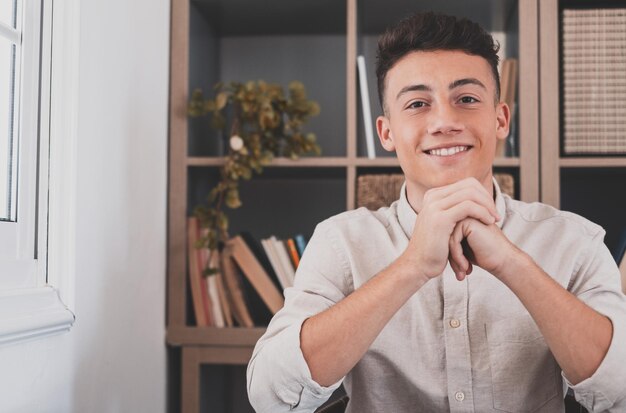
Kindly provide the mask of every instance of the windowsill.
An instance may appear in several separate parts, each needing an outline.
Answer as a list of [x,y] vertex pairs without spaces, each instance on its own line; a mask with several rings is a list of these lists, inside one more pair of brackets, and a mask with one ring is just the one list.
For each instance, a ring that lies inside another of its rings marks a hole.
[[50,286],[37,288],[0,291],[0,345],[11,343],[17,343],[29,340],[41,338],[68,331],[75,321],[75,316],[61,300],[57,291]]

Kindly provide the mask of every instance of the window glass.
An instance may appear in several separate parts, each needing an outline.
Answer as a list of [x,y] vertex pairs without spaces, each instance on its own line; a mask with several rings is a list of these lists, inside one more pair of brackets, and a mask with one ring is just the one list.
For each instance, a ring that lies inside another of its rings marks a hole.
[[[16,169],[16,147],[14,140],[17,136],[14,122],[15,118],[15,78],[16,46],[4,38],[0,36],[0,220],[14,220],[16,191],[15,173]],[[0,3],[5,3],[1,0]]]
[[16,0],[0,0],[0,23],[3,23],[7,25],[15,28],[15,18]]

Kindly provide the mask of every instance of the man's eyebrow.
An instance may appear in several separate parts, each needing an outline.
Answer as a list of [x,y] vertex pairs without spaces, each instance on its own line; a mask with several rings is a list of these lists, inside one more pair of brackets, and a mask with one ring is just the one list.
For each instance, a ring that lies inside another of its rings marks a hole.
[[471,84],[476,85],[483,88],[483,89],[487,90],[486,86],[480,81],[478,79],[474,78],[465,78],[454,81],[449,86],[450,91],[451,90],[464,85]]
[[397,95],[395,100],[398,100],[403,94],[414,91],[426,91],[431,92],[432,88],[426,85],[422,84],[416,84],[414,85],[410,85],[403,87]]

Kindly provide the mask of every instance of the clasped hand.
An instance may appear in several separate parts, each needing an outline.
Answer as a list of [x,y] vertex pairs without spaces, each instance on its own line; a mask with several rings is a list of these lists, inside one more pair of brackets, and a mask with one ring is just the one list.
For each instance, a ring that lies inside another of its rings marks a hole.
[[422,275],[428,279],[434,278],[442,274],[449,261],[458,279],[462,280],[472,272],[473,265],[477,265],[498,277],[507,260],[516,249],[496,224],[501,218],[497,212],[493,198],[485,188],[474,178],[468,178],[449,185],[428,190],[423,199],[422,209],[418,213],[412,236],[405,254],[407,259],[413,260]]

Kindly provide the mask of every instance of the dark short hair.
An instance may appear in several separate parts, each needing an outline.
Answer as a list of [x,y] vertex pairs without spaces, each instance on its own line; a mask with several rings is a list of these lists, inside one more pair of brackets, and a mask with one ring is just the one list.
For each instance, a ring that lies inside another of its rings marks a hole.
[[389,27],[379,39],[377,55],[376,70],[379,99],[381,106],[385,110],[384,102],[385,82],[388,71],[404,56],[415,51],[457,50],[472,55],[483,57],[490,65],[496,86],[496,104],[500,98],[500,81],[498,71],[499,58],[497,54],[500,45],[493,40],[492,36],[479,25],[467,19],[431,12],[425,12],[412,15]]

